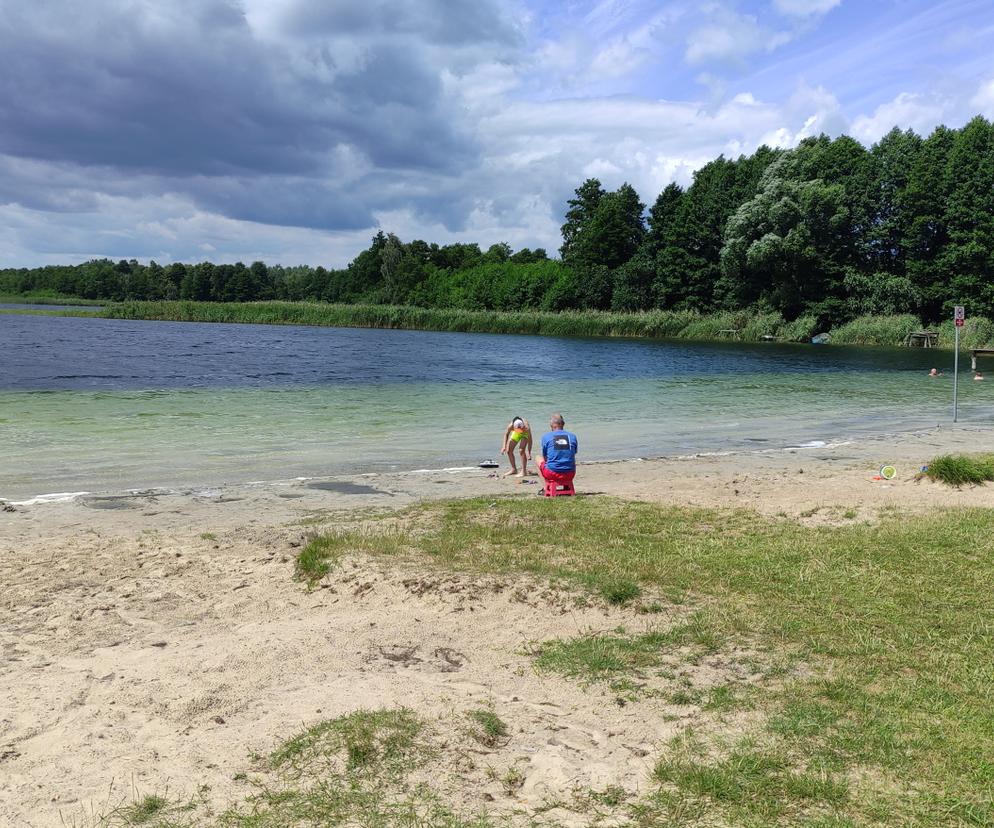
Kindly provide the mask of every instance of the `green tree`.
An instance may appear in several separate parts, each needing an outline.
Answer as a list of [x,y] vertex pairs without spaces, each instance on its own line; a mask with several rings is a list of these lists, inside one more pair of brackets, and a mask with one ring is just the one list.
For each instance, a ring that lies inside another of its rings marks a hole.
[[568,200],[568,209],[565,216],[566,220],[561,229],[563,243],[560,249],[560,254],[563,261],[570,261],[573,257],[573,249],[579,237],[592,219],[605,192],[598,179],[592,178],[587,180],[575,190],[575,198]]

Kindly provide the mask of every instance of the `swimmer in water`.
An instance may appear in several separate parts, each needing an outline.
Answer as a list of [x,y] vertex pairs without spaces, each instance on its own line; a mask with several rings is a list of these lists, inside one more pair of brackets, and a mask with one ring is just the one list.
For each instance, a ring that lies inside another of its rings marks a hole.
[[[527,461],[531,459],[532,443],[531,429],[528,421],[520,417],[514,417],[506,428],[501,450],[502,454],[507,454],[511,468],[503,476],[505,477],[515,475],[523,477],[528,474],[527,469]],[[519,452],[521,459],[521,471],[517,469],[515,458],[515,449]]]
[[929,373],[930,378],[931,377],[936,377],[941,376],[941,372],[939,372],[936,368],[932,368]]

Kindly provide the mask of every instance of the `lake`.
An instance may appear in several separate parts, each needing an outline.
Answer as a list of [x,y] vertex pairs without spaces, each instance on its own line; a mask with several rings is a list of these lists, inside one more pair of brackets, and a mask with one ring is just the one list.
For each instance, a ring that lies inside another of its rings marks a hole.
[[[770,449],[836,443],[855,437],[921,429],[951,422],[951,351],[826,346],[591,339],[282,326],[154,322],[0,314],[0,446],[0,498],[19,499],[50,492],[131,490],[155,487],[192,487],[351,473],[473,466],[498,453],[504,426],[513,415],[525,416],[540,433],[552,411],[561,411],[580,438],[582,460]],[[994,416],[994,382],[974,383],[964,371],[960,385],[960,421],[987,424]],[[947,373],[936,380],[925,376],[934,365]]]

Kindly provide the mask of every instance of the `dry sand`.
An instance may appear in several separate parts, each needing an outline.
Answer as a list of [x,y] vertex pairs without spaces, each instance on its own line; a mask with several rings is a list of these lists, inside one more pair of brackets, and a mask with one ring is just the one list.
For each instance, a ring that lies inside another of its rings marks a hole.
[[[69,502],[16,505],[0,518],[0,826],[87,825],[136,793],[197,794],[218,809],[250,792],[235,776],[251,771],[251,753],[265,754],[304,726],[360,708],[411,706],[450,747],[432,782],[446,800],[472,813],[483,807],[524,820],[551,799],[619,784],[632,794],[645,789],[653,761],[668,738],[691,724],[707,726],[703,710],[653,697],[621,706],[612,691],[534,672],[528,643],[624,626],[636,632],[651,622],[631,612],[584,601],[525,579],[440,574],[405,564],[354,558],[312,592],[292,580],[293,557],[314,520],[348,520],[357,508],[393,509],[427,498],[536,492],[538,485],[466,471],[388,475],[222,488],[208,494],[94,495]],[[589,464],[578,475],[578,491],[686,505],[746,507],[811,522],[876,519],[882,509],[925,511],[942,506],[994,506],[994,486],[957,490],[913,478],[923,463],[940,452],[994,450],[994,431],[945,430],[794,451]],[[695,688],[759,679],[745,653],[726,652],[709,662],[676,665],[678,680]],[[489,703],[513,729],[508,742],[488,750],[465,737],[466,711]],[[524,785],[509,794],[486,768],[521,770]],[[545,815],[566,824],[584,824],[581,816],[564,806]],[[871,479],[885,461],[899,468],[892,482]],[[679,618],[676,607],[650,619],[657,626]]]

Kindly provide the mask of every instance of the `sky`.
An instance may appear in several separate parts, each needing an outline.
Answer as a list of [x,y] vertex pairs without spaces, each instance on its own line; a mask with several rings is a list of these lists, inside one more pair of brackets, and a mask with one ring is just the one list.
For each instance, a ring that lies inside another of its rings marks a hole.
[[425,0],[0,0],[0,267],[28,267],[96,258],[298,264],[343,267],[382,229],[406,241],[498,243],[557,251],[566,201],[586,178],[597,177],[609,190],[629,181],[648,205],[671,180],[688,186],[694,170],[719,155],[751,154],[761,143],[789,148],[808,135],[848,133],[869,146],[896,125],[926,135],[939,124],[958,128],[977,113],[994,119],[994,3],[977,0]]

